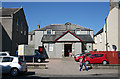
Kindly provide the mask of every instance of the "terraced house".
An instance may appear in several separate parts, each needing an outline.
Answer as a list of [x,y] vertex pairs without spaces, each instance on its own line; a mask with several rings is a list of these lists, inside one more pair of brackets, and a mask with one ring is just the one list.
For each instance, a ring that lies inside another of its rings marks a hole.
[[93,37],[93,30],[74,24],[72,24],[68,22],[64,24],[51,24],[42,28],[40,28],[39,24],[37,29],[30,32],[29,31],[28,39],[29,37],[28,41],[29,45],[34,45],[36,50],[40,49],[38,48],[42,46],[43,46],[44,50],[42,51],[47,54],[49,58],[60,58],[69,56],[69,52],[73,53],[71,54],[73,55],[78,54],[84,52],[92,51],[93,49],[93,42],[94,44]]

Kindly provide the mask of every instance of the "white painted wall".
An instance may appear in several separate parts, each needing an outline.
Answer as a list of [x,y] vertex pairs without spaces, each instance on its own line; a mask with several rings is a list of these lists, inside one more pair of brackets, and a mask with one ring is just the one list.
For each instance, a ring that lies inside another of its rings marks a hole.
[[43,31],[35,31],[35,49],[38,49],[39,46],[42,46],[42,42],[41,42],[43,35]]
[[117,47],[117,51],[118,49],[118,7],[117,9],[116,7],[112,9],[109,14],[107,20],[107,26],[108,32],[107,30],[108,35],[107,33],[108,37],[108,41],[109,45],[108,43],[109,49],[109,51],[113,51],[112,45],[116,45]]

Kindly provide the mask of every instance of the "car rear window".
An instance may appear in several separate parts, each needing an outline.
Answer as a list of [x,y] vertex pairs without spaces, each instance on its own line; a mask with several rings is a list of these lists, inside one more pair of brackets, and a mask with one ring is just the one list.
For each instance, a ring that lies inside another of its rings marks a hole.
[[4,53],[1,53],[0,56],[6,56],[8,54]]
[[12,62],[13,60],[13,58],[9,57],[3,57],[2,62]]

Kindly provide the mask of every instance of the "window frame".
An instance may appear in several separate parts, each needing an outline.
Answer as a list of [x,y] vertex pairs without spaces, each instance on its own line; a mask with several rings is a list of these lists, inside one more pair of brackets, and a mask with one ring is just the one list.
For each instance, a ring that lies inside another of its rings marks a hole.
[[51,52],[53,51],[53,43],[49,43],[48,46],[48,51]]

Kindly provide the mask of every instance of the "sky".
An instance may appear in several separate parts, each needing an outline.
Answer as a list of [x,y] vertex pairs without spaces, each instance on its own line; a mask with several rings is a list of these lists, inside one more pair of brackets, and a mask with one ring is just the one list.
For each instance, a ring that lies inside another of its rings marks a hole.
[[108,16],[109,12],[109,2],[2,2],[2,7],[7,8],[18,8],[23,7],[27,22],[29,27],[29,31],[31,31],[37,29],[37,25],[40,25],[41,28],[51,24],[65,24],[66,22],[70,22],[70,23],[79,25],[90,29],[94,30],[94,35],[97,32],[104,26],[105,22],[105,18]]

